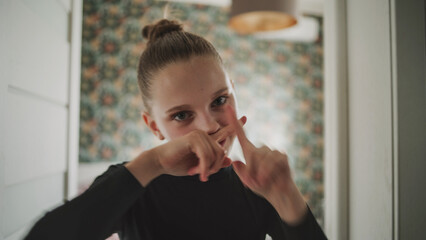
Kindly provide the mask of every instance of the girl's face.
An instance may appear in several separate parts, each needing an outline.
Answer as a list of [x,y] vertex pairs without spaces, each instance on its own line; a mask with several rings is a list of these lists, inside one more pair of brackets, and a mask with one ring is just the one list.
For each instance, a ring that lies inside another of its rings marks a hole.
[[[196,129],[201,130],[209,134],[214,134],[228,124],[224,109],[227,104],[231,105],[235,110],[236,104],[233,86],[230,81],[221,64],[214,57],[197,56],[186,60],[170,64],[156,74],[152,80],[151,97],[151,113],[143,112],[143,117],[146,124],[155,135],[161,139],[166,139],[170,140],[184,135]],[[225,149],[229,150],[234,137],[229,137],[220,143]]]

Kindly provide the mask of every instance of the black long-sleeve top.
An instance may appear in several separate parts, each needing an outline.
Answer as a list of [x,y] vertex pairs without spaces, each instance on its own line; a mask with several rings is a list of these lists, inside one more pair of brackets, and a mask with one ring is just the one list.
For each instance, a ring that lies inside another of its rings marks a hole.
[[274,239],[327,239],[316,221],[309,208],[307,214],[298,226],[289,226],[283,221],[269,202],[245,187],[231,167],[222,169],[217,173],[210,176],[207,182],[200,182],[197,176],[178,177],[167,175],[162,175],[153,180],[147,187],[142,187],[135,177],[122,164],[110,166],[105,173],[98,177],[89,189],[81,195],[48,213],[35,224],[25,239],[29,240],[36,239],[68,239],[89,240],[104,239],[117,231],[121,240],[194,239],[225,239],[264,240],[266,233]]

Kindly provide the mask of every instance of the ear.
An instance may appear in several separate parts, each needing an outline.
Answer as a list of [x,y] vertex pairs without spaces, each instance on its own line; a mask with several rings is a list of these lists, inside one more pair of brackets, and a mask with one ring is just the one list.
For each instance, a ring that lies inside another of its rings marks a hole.
[[232,78],[231,77],[230,81],[232,85],[233,90],[235,90],[234,82]]
[[165,139],[160,130],[159,130],[157,125],[155,121],[150,115],[149,113],[144,111],[141,115],[146,125],[151,131],[151,132],[161,140],[163,140]]

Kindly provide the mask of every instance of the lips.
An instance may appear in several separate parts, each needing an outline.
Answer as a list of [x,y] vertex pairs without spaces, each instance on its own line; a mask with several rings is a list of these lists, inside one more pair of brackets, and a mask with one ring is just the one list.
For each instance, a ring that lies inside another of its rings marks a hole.
[[226,139],[223,140],[218,143],[223,147],[224,147],[226,140]]

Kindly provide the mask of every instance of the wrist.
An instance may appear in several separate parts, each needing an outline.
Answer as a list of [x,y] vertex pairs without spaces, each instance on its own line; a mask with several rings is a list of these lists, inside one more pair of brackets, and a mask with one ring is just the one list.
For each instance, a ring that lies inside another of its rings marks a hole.
[[162,168],[158,161],[157,156],[154,150],[155,149],[151,149],[143,152],[130,162],[124,165],[134,176],[140,183],[144,188],[154,179],[162,174]]
[[150,166],[151,166],[153,173],[154,171],[155,176],[159,176],[163,174],[164,174],[164,170],[159,160],[159,156],[157,153],[157,148],[153,148],[142,153],[148,160]]
[[290,225],[295,226],[301,223],[305,217],[308,211],[307,205],[301,193],[293,181],[287,189],[287,191],[278,191],[274,194],[267,198],[267,199],[280,215],[281,219]]

